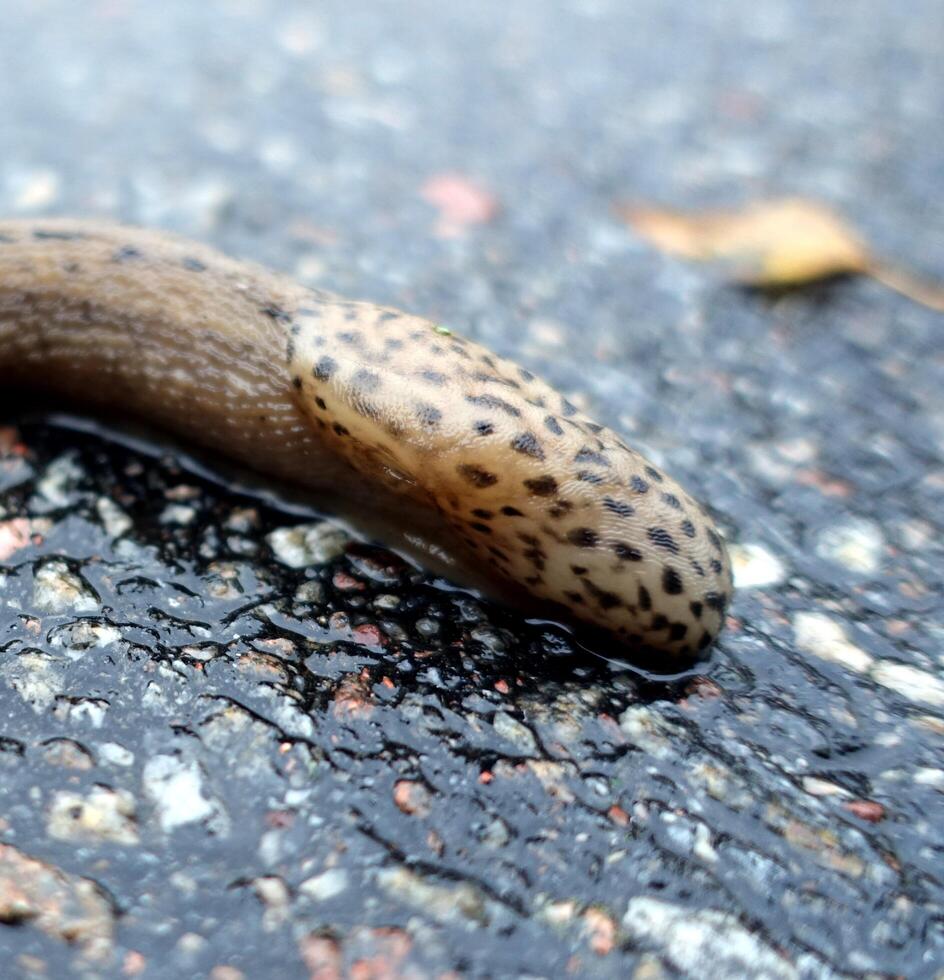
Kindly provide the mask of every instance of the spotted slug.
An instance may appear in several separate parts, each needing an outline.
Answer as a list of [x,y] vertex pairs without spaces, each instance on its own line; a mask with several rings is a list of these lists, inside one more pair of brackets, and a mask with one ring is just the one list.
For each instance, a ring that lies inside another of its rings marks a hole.
[[164,233],[84,221],[0,221],[0,376],[14,384],[51,389],[121,416],[141,417],[282,481],[291,481],[381,516],[380,536],[443,560],[459,580],[467,569],[495,595],[599,628],[626,644],[680,657],[708,647],[722,627],[732,586],[726,548],[710,517],[680,486],[609,429],[594,422],[533,373],[440,325],[397,310],[312,290],[275,273]]

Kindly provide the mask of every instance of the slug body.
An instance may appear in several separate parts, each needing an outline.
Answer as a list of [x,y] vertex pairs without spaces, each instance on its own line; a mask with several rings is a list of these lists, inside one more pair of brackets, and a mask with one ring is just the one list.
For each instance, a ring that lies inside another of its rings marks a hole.
[[259,470],[378,513],[387,542],[444,550],[457,578],[469,570],[495,594],[602,628],[625,642],[684,657],[708,646],[720,630],[731,591],[730,563],[713,522],[682,488],[607,429],[589,420],[557,392],[526,370],[441,327],[405,313],[304,288],[282,276],[162,233],[81,221],[0,222],[0,369],[4,380],[52,389],[121,414],[146,419]]

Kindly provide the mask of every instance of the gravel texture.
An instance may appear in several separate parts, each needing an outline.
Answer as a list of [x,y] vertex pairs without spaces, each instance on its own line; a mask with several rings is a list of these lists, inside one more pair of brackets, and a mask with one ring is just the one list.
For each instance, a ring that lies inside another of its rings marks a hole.
[[7,396],[0,424],[0,954],[6,976],[191,978],[472,977],[944,977],[944,545],[944,369],[940,317],[861,279],[770,298],[724,286],[709,272],[654,254],[614,216],[620,200],[707,207],[793,192],[839,206],[891,260],[944,276],[943,6],[936,0],[842,4],[737,0],[720,4],[603,0],[358,2],[0,2],[0,213],[106,215],[185,232],[340,292],[420,311],[525,362],[635,442],[713,506],[732,544],[739,585],[728,630],[708,661],[680,679],[663,681],[575,652],[566,635],[452,590],[378,548],[358,544],[310,511],[282,506],[195,475],[174,450],[131,449],[106,431],[80,431]]

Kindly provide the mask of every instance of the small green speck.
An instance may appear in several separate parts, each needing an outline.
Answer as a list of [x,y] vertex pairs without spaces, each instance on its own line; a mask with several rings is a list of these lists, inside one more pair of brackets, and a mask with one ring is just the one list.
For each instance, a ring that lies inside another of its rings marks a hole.
[[451,329],[446,326],[442,325],[434,325],[434,331],[438,334],[445,336],[451,336],[452,332]]

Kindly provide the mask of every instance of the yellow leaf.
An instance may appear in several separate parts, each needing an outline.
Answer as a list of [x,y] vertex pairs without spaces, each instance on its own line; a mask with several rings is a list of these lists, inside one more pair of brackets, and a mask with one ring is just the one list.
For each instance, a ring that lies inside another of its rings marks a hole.
[[662,251],[682,257],[721,264],[731,280],[763,288],[791,287],[838,275],[864,273],[927,306],[944,311],[944,289],[918,281],[908,274],[891,268],[876,260],[865,243],[844,221],[826,207],[801,199],[784,199],[753,204],[740,211],[688,214],[645,207],[619,206],[618,213],[642,236]]

